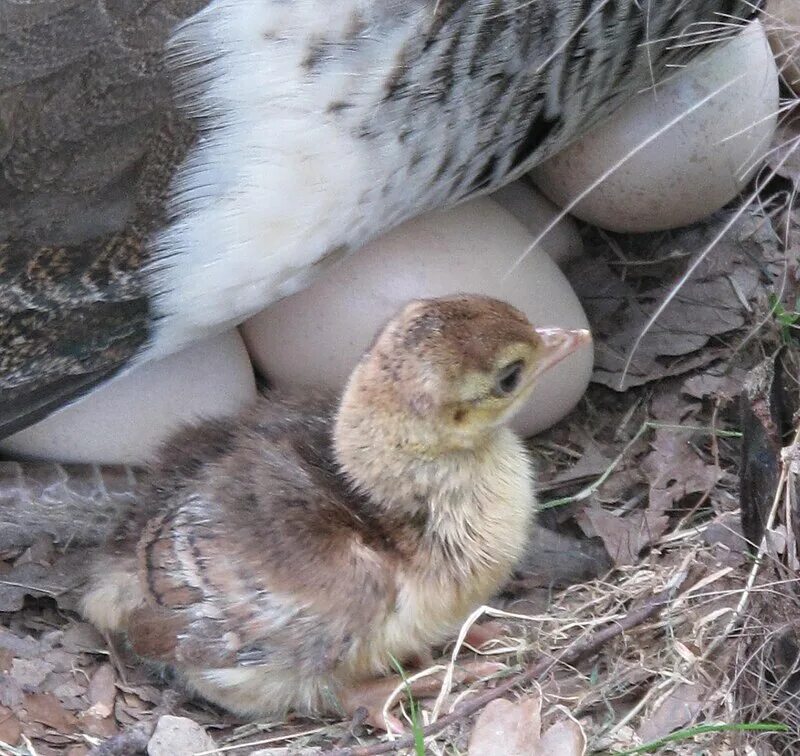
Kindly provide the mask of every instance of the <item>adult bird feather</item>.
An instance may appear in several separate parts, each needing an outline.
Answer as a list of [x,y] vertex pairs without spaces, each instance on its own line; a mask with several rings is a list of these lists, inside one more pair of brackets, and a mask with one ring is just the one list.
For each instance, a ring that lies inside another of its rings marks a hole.
[[71,0],[35,3],[0,0],[0,438],[28,425],[123,370],[218,331],[308,284],[331,261],[411,216],[493,190],[554,153],[653,80],[704,49],[678,40],[703,24],[752,17],[756,4],[743,0],[344,0]]

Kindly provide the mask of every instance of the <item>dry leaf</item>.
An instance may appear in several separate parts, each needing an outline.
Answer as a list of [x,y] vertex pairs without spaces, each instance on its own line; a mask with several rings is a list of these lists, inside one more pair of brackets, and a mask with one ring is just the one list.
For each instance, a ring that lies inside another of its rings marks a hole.
[[91,706],[90,711],[96,716],[100,718],[108,717],[113,710],[116,693],[116,674],[111,664],[106,663],[99,666],[91,678],[87,693]]
[[623,518],[608,512],[595,502],[585,509],[577,519],[585,533],[591,537],[597,536],[601,538],[609,554],[617,567],[634,564],[638,561],[639,553],[647,546],[659,538],[668,528],[668,518],[663,512],[652,508],[646,511],[638,510]]
[[27,714],[27,720],[40,723],[61,734],[74,732],[77,728],[77,724],[75,716],[66,710],[56,697],[48,693],[25,695],[23,706]]
[[731,367],[726,361],[718,365],[711,366],[707,370],[688,377],[682,385],[682,393],[698,399],[702,399],[708,396],[721,397],[729,401],[737,396],[741,389],[746,373],[741,368]]
[[714,548],[714,554],[716,561],[726,565],[735,567],[743,564],[747,557],[748,545],[743,534],[740,514],[733,512],[728,512],[720,515],[706,527],[703,536],[706,543]]
[[649,264],[624,268],[625,280],[620,277],[620,268],[613,268],[590,254],[570,265],[569,276],[585,308],[595,336],[595,368],[592,380],[618,391],[673,375],[680,375],[729,355],[729,350],[708,347],[710,338],[742,328],[747,321],[749,304],[761,295],[764,286],[757,260],[777,278],[781,271],[770,267],[771,260],[765,248],[769,241],[754,219],[745,216],[738,220],[686,283],[642,340],[623,379],[623,372],[630,350],[652,315],[665,299],[684,269],[674,261],[691,259],[711,243],[729,218],[724,212],[711,219],[679,231],[654,234],[614,236],[615,244],[627,257],[643,259]]
[[483,756],[533,756],[535,745],[540,740],[541,718],[541,698],[536,694],[516,702],[500,699],[490,702],[479,715],[470,738],[468,753]]
[[543,483],[543,488],[548,490],[564,484],[571,483],[589,478],[599,477],[613,463],[613,458],[604,453],[594,441],[588,440],[585,444],[580,457],[576,463],[553,478]]
[[645,743],[657,740],[690,723],[702,709],[702,702],[708,698],[708,691],[703,691],[699,685],[684,684],[679,685],[666,697],[649,717],[643,721],[638,730],[639,737]]
[[586,739],[581,727],[576,721],[569,719],[557,722],[541,735],[541,698],[539,694],[534,694],[516,702],[500,699],[493,701],[486,706],[477,719],[470,739],[468,752],[474,756],[560,756],[584,756],[586,745]]
[[574,719],[568,718],[555,723],[542,735],[541,740],[534,752],[538,756],[583,756],[586,751],[586,737],[580,724]]
[[20,738],[22,731],[22,727],[19,721],[13,712],[9,709],[5,707],[0,707],[0,742],[12,745],[16,745],[20,742]]
[[45,660],[37,659],[23,659],[15,658],[12,662],[12,666],[11,673],[18,683],[26,690],[32,692],[36,692],[45,680],[48,674],[54,670],[54,666]]
[[722,471],[716,467],[705,462],[696,452],[690,442],[690,435],[684,432],[661,428],[656,431],[652,444],[652,450],[641,465],[650,483],[650,508],[665,512],[672,508],[674,503],[693,493],[703,493],[713,488],[722,476]]

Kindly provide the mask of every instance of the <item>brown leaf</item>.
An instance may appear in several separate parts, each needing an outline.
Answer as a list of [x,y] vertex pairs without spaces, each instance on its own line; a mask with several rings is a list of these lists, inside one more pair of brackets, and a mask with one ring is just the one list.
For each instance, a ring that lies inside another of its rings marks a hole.
[[118,729],[115,723],[111,718],[95,716],[91,713],[94,706],[80,717],[81,727],[81,732],[104,740],[117,734]]
[[5,707],[0,707],[0,742],[8,744],[13,746],[19,743],[22,730],[20,722],[11,710]]
[[540,738],[541,718],[541,698],[536,694],[516,702],[499,699],[488,704],[478,717],[469,741],[469,753],[484,756],[532,756],[536,753],[535,748]]
[[638,734],[642,741],[646,743],[657,740],[690,723],[701,710],[703,700],[707,700],[708,692],[701,689],[699,685],[684,684],[679,685],[665,698],[651,715],[643,721],[639,728]]
[[627,373],[623,374],[630,350],[651,317],[664,301],[685,268],[674,261],[691,259],[713,241],[729,218],[724,212],[711,219],[679,231],[640,235],[614,235],[615,246],[627,257],[644,259],[647,265],[625,267],[623,273],[590,254],[571,265],[568,274],[585,308],[595,336],[595,368],[592,380],[619,391],[666,377],[684,374],[691,370],[717,361],[731,352],[725,348],[709,348],[710,338],[742,328],[747,320],[749,303],[756,300],[763,290],[757,261],[766,259],[766,234],[751,217],[739,219],[676,295],[638,346]]
[[732,368],[724,362],[718,365],[711,366],[706,370],[691,376],[683,383],[682,392],[691,397],[702,399],[708,396],[719,397],[729,400],[738,395],[745,377],[745,371],[740,368]]
[[113,710],[116,693],[116,674],[111,664],[105,663],[99,666],[91,678],[87,694],[93,714],[100,718],[108,717]]
[[23,689],[33,692],[37,692],[49,673],[53,671],[53,665],[42,659],[23,659],[15,658],[12,663],[11,673]]
[[23,694],[22,687],[12,675],[3,673],[0,677],[0,705],[12,708],[15,708],[21,704],[23,700]]
[[568,718],[555,723],[543,734],[540,742],[533,752],[538,756],[583,756],[586,751],[586,737],[580,724],[573,719]]
[[666,512],[676,503],[689,494],[705,492],[712,489],[722,476],[722,471],[713,465],[709,465],[699,456],[690,443],[691,436],[685,432],[660,428],[656,431],[652,445],[652,450],[642,463],[642,467],[650,483],[650,508]]
[[707,526],[703,534],[705,542],[709,545],[715,547],[715,559],[731,566],[738,566],[745,561],[748,549],[748,544],[743,535],[740,515],[731,512],[722,514]]
[[488,704],[478,717],[470,737],[468,753],[478,756],[564,756],[583,756],[587,744],[581,726],[572,719],[557,722],[541,736],[541,696],[537,693],[515,702],[499,699]]
[[27,720],[43,724],[61,734],[74,732],[77,728],[77,722],[75,716],[66,710],[56,697],[49,693],[25,695],[23,706],[27,713]]
[[48,535],[42,534],[36,538],[33,544],[26,549],[14,562],[14,567],[26,564],[33,563],[48,567],[52,564],[55,551],[52,538]]
[[599,477],[612,464],[613,458],[604,453],[596,443],[590,440],[586,443],[579,459],[573,466],[561,472],[556,476],[544,483],[543,488],[551,489],[561,485],[586,479]]
[[655,509],[644,511],[637,511],[625,517],[621,517],[608,512],[595,502],[577,518],[586,535],[600,537],[613,561],[618,567],[637,563],[640,551],[659,538],[668,528],[668,518],[664,513]]

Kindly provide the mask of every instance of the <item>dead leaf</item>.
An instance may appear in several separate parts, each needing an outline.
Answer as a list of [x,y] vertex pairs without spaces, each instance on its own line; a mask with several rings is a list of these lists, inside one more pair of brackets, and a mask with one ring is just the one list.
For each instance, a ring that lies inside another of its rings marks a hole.
[[61,734],[74,732],[77,728],[77,722],[75,716],[66,710],[57,698],[49,693],[25,695],[23,706],[27,714],[26,720],[43,724]]
[[738,395],[746,375],[744,369],[732,367],[724,362],[717,365],[711,366],[704,371],[688,377],[682,385],[682,393],[701,400],[707,396],[720,397],[729,401]]
[[104,718],[109,716],[113,710],[116,693],[116,674],[111,664],[106,663],[99,666],[91,678],[88,689],[87,694],[91,707],[89,711],[99,718]]
[[38,564],[47,567],[51,566],[55,552],[52,537],[42,534],[15,560],[14,567],[29,563]]
[[758,298],[763,290],[762,271],[756,261],[765,261],[766,234],[753,218],[741,217],[677,294],[639,344],[627,372],[623,374],[630,350],[652,315],[666,298],[685,268],[685,263],[710,244],[730,217],[723,212],[705,222],[677,231],[639,235],[614,235],[615,244],[627,258],[643,261],[644,265],[614,268],[590,254],[570,265],[568,276],[585,308],[595,336],[595,367],[592,380],[619,391],[666,377],[684,374],[693,369],[712,363],[729,354],[729,349],[708,347],[711,338],[742,328],[747,321],[749,304]]
[[670,429],[658,428],[652,443],[652,450],[642,463],[642,467],[649,481],[650,487],[650,508],[664,512],[668,511],[677,502],[693,493],[703,493],[712,489],[722,477],[722,471],[716,467],[705,462],[692,447],[690,434]]
[[702,709],[703,701],[708,698],[708,691],[703,691],[699,685],[684,684],[679,685],[665,698],[651,715],[643,721],[638,730],[639,737],[645,743],[657,740],[690,723]]
[[707,526],[703,534],[705,542],[714,548],[714,554],[717,561],[733,567],[739,566],[745,561],[748,549],[748,545],[742,531],[741,518],[738,513],[728,512],[719,516]]
[[107,716],[103,717],[96,716],[91,713],[95,706],[101,706],[101,704],[96,704],[81,716],[80,720],[81,724],[81,732],[104,740],[117,734],[118,729],[114,721]]
[[481,754],[485,756],[532,756],[534,744],[539,741],[541,725],[541,698],[536,694],[516,702],[500,699],[490,702],[479,715],[470,738],[468,753]]
[[0,677],[0,705],[11,708],[15,708],[21,704],[24,696],[22,688],[16,679],[11,674],[2,674]]
[[0,649],[9,651],[13,657],[26,658],[38,658],[42,653],[42,648],[40,643],[32,638],[28,637],[22,637],[5,628],[0,627]]
[[5,707],[0,707],[0,742],[8,744],[13,746],[19,744],[22,730],[22,726],[13,712],[9,709]]
[[588,440],[583,449],[580,457],[576,463],[550,480],[543,482],[541,488],[545,490],[549,490],[561,485],[572,483],[590,478],[599,477],[612,464],[613,458],[604,453],[594,441]]
[[566,756],[583,756],[585,749],[585,738],[579,725],[572,720],[556,723],[542,737],[541,732],[541,695],[534,694],[516,702],[500,699],[493,701],[486,706],[476,721],[470,738],[468,752],[477,756]]
[[557,755],[572,756],[583,756],[586,751],[586,737],[582,727],[576,720],[569,718],[557,722],[553,725],[543,734],[540,742],[534,752],[538,756],[553,756]]
[[54,666],[46,661],[39,659],[21,659],[15,658],[12,662],[11,674],[22,687],[30,692],[37,692],[49,673],[53,671]]
[[212,751],[216,748],[215,743],[202,727],[188,718],[166,715],[159,718],[157,725],[147,747],[148,756],[193,756],[199,752]]
[[594,503],[579,515],[578,521],[585,533],[591,537],[597,536],[601,538],[608,552],[616,566],[625,566],[637,563],[641,550],[662,536],[668,526],[668,519],[665,513],[654,508],[644,511],[638,510],[625,517],[615,515],[602,508],[599,504]]

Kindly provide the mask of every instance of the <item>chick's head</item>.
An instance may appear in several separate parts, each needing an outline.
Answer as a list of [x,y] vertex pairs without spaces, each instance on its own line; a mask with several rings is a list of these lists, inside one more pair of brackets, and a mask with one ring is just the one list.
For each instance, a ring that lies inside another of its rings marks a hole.
[[464,295],[410,302],[379,334],[368,356],[383,382],[407,411],[438,430],[437,434],[446,445],[469,446],[491,429],[504,422],[526,401],[540,374],[591,339],[588,331],[533,327],[520,311],[504,302],[480,295]]

